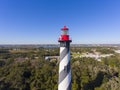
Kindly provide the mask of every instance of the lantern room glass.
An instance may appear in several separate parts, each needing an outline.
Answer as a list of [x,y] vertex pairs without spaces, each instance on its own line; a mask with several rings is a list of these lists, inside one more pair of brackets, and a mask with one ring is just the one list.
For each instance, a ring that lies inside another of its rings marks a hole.
[[62,35],[68,35],[68,30],[62,30]]

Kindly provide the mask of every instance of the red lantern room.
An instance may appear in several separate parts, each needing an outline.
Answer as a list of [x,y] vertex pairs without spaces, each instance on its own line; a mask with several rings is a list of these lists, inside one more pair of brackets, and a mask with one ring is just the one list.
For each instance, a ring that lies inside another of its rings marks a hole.
[[62,31],[62,33],[59,39],[59,41],[71,41],[69,38],[68,31],[69,29],[65,26],[61,29]]

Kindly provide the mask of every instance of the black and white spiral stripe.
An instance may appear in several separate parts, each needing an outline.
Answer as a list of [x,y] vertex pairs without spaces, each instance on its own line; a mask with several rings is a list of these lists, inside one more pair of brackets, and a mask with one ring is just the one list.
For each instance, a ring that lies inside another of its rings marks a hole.
[[71,90],[71,74],[70,61],[70,52],[69,45],[65,47],[60,47],[60,58],[59,71],[59,81],[58,90]]

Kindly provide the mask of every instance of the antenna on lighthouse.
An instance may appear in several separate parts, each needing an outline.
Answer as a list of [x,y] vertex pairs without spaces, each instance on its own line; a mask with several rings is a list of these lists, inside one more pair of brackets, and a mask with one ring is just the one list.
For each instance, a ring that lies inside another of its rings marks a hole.
[[61,29],[62,31],[62,33],[58,41],[59,43],[60,41],[60,56],[59,71],[59,81],[58,90],[71,90],[71,73],[70,58],[70,42],[72,42],[72,39],[71,41],[68,34],[68,30],[70,30],[65,26]]

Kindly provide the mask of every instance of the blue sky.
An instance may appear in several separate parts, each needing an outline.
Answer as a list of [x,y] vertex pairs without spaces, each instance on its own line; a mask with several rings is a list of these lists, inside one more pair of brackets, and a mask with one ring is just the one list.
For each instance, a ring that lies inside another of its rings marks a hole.
[[107,43],[119,44],[120,42],[120,0],[0,0],[0,44],[57,44],[58,42],[58,38],[61,32],[60,27],[61,29],[64,25],[68,26],[71,38],[72,38],[73,43],[82,44],[94,44]]

